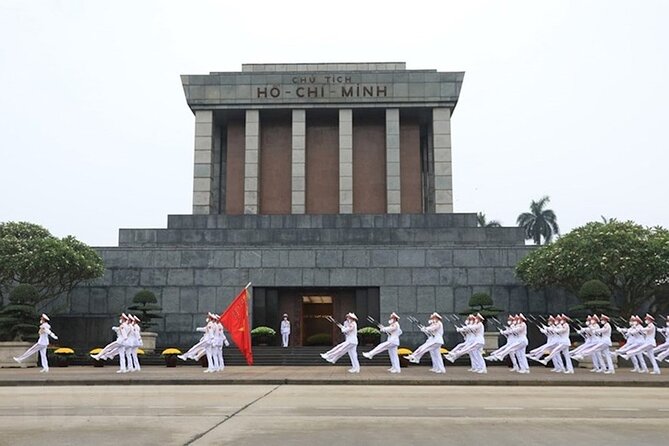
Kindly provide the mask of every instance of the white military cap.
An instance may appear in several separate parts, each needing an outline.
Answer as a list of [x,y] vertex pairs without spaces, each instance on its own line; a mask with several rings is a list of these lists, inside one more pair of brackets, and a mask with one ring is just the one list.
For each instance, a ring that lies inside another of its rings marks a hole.
[[390,316],[392,318],[397,319],[395,320],[400,320],[400,316],[398,315],[394,312],[392,312]]
[[433,312],[430,317],[430,319],[435,318],[440,319],[438,320],[442,320],[442,316],[435,312]]
[[358,321],[358,317],[353,313],[351,312],[347,314],[346,317],[349,318],[354,319],[352,320]]
[[50,321],[50,319],[47,315],[43,313],[41,316],[41,318],[45,320],[46,321]]

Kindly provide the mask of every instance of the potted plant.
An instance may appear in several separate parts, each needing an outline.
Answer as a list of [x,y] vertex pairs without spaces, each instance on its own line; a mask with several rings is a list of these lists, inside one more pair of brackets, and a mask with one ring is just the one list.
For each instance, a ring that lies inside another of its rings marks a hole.
[[369,326],[361,328],[357,331],[361,344],[369,346],[378,344],[380,340],[380,331],[375,327]]
[[175,348],[168,348],[162,351],[162,356],[164,357],[166,366],[172,368],[177,366],[178,360],[177,356],[183,353],[179,349]]
[[29,362],[25,361],[20,365],[14,361],[13,357],[18,356],[27,350],[38,337],[38,317],[35,310],[35,305],[40,299],[40,295],[32,285],[22,284],[17,286],[10,292],[8,304],[0,309],[0,367],[36,366],[37,362],[37,356]]
[[70,358],[74,356],[74,350],[68,347],[60,347],[53,352],[55,356],[56,360],[56,366],[61,367],[68,367],[69,365]]
[[266,346],[270,344],[276,335],[276,331],[269,327],[264,326],[260,326],[255,328],[251,331],[251,335],[253,343],[253,345],[257,345]]
[[156,303],[159,303],[154,293],[145,289],[137,292],[133,298],[133,305],[128,307],[128,311],[133,312],[139,312],[140,324],[143,347],[146,352],[153,353],[155,350],[157,333],[150,331],[154,327],[158,324],[152,320],[159,319],[163,318],[159,313],[163,309]]
[[[103,367],[104,365],[104,361],[93,358],[91,358],[93,362],[93,366],[96,367]],[[97,347],[90,350],[89,355],[95,355],[99,354],[102,350],[102,348],[98,347]]]

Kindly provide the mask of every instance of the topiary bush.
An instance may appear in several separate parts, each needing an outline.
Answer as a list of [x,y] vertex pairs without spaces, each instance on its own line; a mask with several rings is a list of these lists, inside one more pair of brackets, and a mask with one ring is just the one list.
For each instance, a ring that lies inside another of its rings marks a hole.
[[142,331],[150,331],[151,328],[157,326],[157,323],[151,321],[155,319],[160,319],[163,317],[158,312],[162,311],[162,308],[157,304],[158,300],[154,293],[145,289],[136,293],[133,299],[133,304],[126,309],[131,312],[140,312],[139,318],[141,319],[140,326]]
[[0,340],[5,341],[35,341],[38,337],[38,316],[35,310],[35,305],[42,299],[39,293],[33,286],[26,284],[20,284],[11,291],[9,297],[9,304],[0,309]]
[[495,307],[492,297],[487,293],[483,292],[473,293],[469,300],[469,308],[461,313],[463,315],[480,313],[485,318],[494,317],[504,310]]
[[584,282],[577,295],[581,301],[580,304],[570,307],[570,311],[588,313],[600,313],[617,314],[618,308],[612,305],[611,300],[612,293],[608,286],[600,280],[595,279]]
[[305,341],[305,345],[310,346],[328,346],[332,345],[332,338],[330,334],[326,333],[319,333],[308,337]]

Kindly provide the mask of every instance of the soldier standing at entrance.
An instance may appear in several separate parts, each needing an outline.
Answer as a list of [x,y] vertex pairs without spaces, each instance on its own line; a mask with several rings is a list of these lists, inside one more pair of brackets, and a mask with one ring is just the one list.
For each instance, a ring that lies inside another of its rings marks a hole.
[[281,322],[280,330],[282,338],[282,345],[284,348],[289,346],[289,338],[291,330],[290,322],[287,314],[283,314],[283,319]]

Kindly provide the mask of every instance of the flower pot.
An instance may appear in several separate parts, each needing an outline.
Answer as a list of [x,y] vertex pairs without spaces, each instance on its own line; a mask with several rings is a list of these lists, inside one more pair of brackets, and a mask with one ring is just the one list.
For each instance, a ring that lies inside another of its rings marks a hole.
[[148,354],[154,354],[156,346],[156,341],[158,334],[154,332],[147,332],[141,332],[142,342],[142,349]]
[[69,365],[70,355],[62,355],[58,354],[53,356],[55,356],[55,366],[58,367],[68,367]]
[[169,355],[165,355],[165,359],[166,367],[175,368],[177,365],[178,360],[177,355],[171,354]]
[[200,363],[203,368],[208,368],[208,361],[206,356],[202,356],[199,360]]

